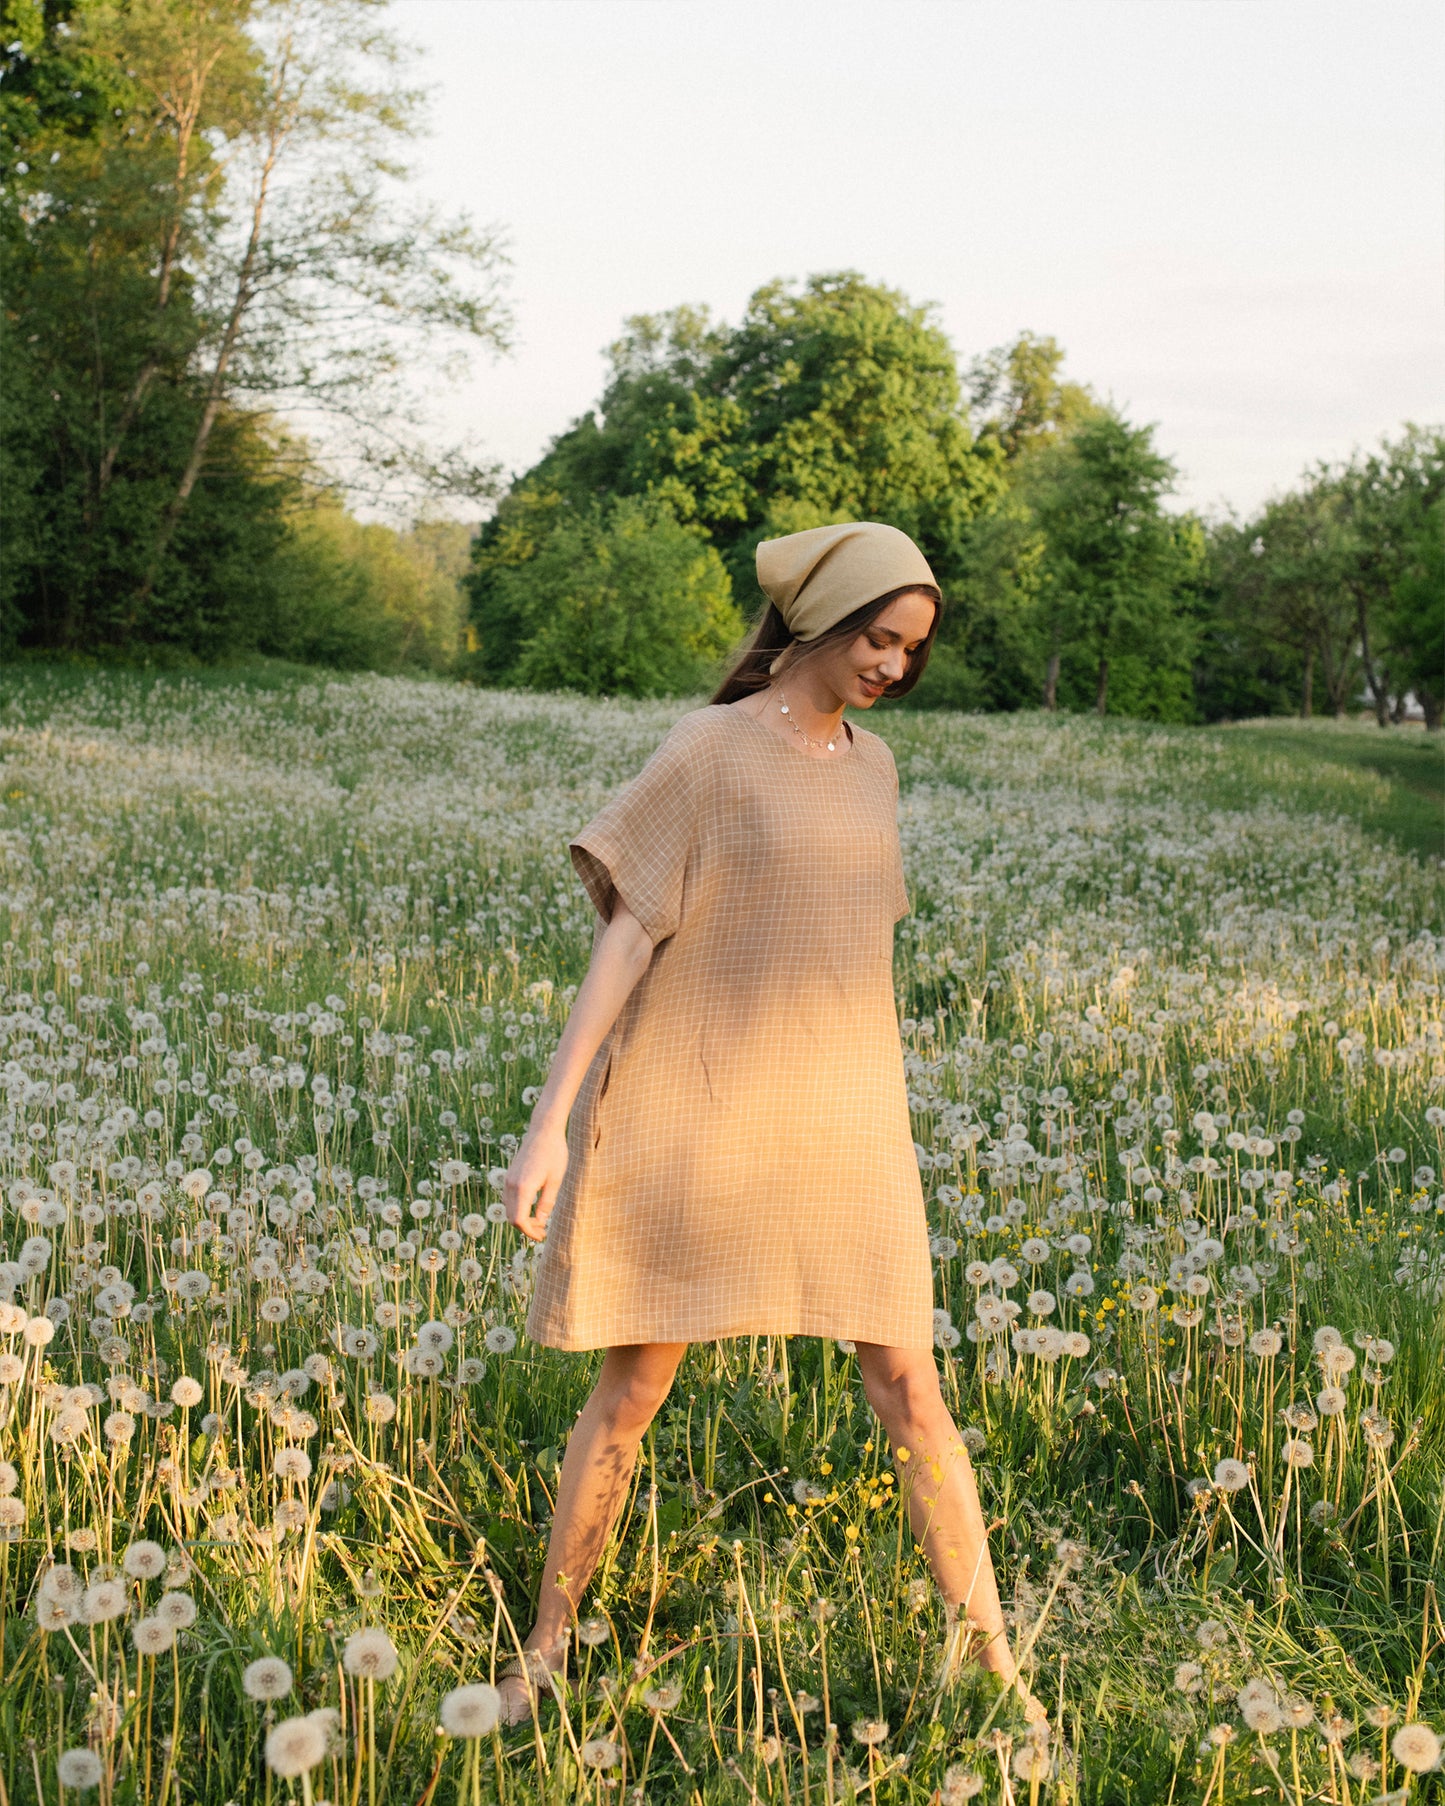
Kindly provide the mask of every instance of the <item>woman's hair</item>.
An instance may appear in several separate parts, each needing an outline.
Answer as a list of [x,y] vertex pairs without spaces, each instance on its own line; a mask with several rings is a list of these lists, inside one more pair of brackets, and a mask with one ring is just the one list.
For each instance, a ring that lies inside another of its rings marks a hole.
[[710,701],[715,704],[728,703],[765,688],[772,681],[771,664],[781,651],[784,655],[778,674],[818,650],[848,644],[871,624],[892,602],[907,594],[927,595],[934,603],[933,619],[926,636],[910,656],[902,678],[884,689],[884,696],[899,697],[910,691],[924,672],[942,615],[943,603],[941,593],[930,585],[914,583],[893,590],[865,604],[811,640],[805,642],[795,641],[776,605],[768,603],[758,623]]

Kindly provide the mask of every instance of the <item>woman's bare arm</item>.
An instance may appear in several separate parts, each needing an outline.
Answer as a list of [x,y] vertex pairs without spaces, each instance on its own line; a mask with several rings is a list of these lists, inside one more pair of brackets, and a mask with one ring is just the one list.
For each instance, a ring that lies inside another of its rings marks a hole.
[[503,1183],[503,1197],[507,1219],[531,1240],[541,1241],[567,1165],[566,1123],[587,1069],[651,959],[654,946],[647,933],[619,896],[592,956],[587,973],[572,1006],[547,1077]]

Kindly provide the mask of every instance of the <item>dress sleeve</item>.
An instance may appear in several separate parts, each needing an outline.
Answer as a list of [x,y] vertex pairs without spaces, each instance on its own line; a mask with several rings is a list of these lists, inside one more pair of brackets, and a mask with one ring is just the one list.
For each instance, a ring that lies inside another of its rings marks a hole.
[[575,869],[604,922],[611,921],[615,900],[619,895],[656,945],[674,933],[679,924],[686,869],[695,838],[702,773],[701,754],[683,720],[671,729],[638,773],[568,844]]

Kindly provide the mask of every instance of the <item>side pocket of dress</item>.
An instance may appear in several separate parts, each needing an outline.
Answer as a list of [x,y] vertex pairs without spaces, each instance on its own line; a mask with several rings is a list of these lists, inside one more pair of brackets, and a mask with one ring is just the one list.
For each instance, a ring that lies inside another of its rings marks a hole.
[[592,1144],[594,1148],[600,1144],[601,1124],[601,1106],[609,1087],[613,1058],[613,1050],[609,1049],[608,1057],[592,1108]]

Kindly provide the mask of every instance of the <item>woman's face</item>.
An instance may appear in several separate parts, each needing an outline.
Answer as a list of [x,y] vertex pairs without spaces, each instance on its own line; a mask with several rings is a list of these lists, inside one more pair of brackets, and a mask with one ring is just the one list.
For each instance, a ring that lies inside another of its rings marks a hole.
[[819,659],[818,675],[845,705],[865,709],[873,705],[889,684],[898,682],[906,671],[909,655],[924,641],[932,625],[935,608],[934,600],[923,593],[911,593],[896,598],[850,644],[829,653]]

